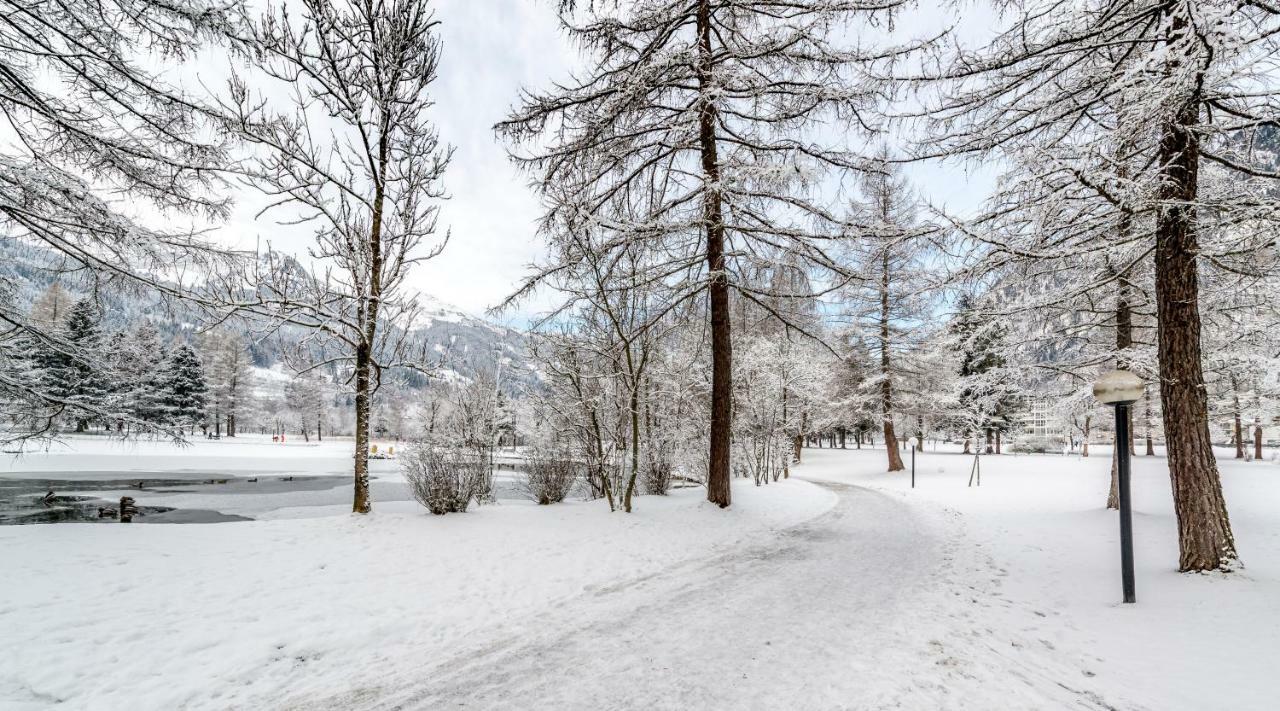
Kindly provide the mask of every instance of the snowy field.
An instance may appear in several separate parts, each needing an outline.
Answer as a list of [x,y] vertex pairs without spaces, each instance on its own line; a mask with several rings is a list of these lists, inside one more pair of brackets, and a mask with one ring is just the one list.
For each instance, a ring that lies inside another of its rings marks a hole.
[[[461,515],[430,517],[411,502],[381,500],[368,518],[350,516],[339,503],[289,501],[283,510],[255,502],[251,522],[183,525],[62,524],[0,527],[0,559],[8,580],[0,591],[0,709],[440,708],[1011,709],[1272,709],[1280,692],[1274,661],[1280,656],[1280,464],[1222,460],[1225,491],[1246,569],[1229,575],[1180,575],[1168,480],[1161,459],[1136,458],[1134,488],[1139,604],[1120,605],[1116,514],[1104,510],[1110,452],[1099,447],[1091,458],[1035,455],[984,457],[982,487],[966,487],[971,458],[954,453],[919,454],[915,490],[906,474],[882,474],[884,451],[806,450],[793,480],[761,488],[735,481],[733,508],[714,510],[696,488],[639,500],[635,515],[609,514],[602,502],[573,502],[545,508],[510,500]],[[69,450],[4,461],[3,477],[39,472],[163,472],[170,476],[331,475],[349,467],[349,443],[302,446],[222,441],[178,451],[160,443],[75,442]],[[393,463],[383,463],[383,481],[394,484]]]

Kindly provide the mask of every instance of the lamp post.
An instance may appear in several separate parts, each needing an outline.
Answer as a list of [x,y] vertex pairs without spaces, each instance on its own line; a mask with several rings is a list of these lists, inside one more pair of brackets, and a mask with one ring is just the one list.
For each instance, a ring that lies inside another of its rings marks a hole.
[[1101,403],[1115,406],[1116,462],[1118,479],[1123,597],[1124,603],[1134,603],[1136,599],[1135,590],[1130,489],[1129,406],[1142,397],[1146,386],[1140,378],[1128,370],[1115,370],[1102,375],[1093,386],[1093,394]]

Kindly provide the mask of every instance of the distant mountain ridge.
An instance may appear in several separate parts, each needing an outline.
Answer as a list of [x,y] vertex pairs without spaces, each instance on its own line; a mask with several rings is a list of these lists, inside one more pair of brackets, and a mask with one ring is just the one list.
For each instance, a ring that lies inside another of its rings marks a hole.
[[[464,382],[475,378],[480,372],[494,369],[500,356],[503,360],[502,386],[508,390],[538,380],[534,369],[528,361],[524,333],[467,313],[432,296],[423,294],[424,313],[413,330],[439,358],[431,364],[439,366],[438,375],[441,382]],[[107,289],[97,294],[103,313],[103,328],[110,330],[131,328],[142,320],[150,320],[169,340],[188,340],[198,321],[194,311],[178,303],[165,302],[153,294],[121,289]],[[0,278],[20,309],[27,308],[56,280],[49,268],[59,260],[52,250],[0,239]],[[276,339],[254,339],[247,327],[232,327],[244,331],[255,366],[268,370],[282,362],[282,352]],[[61,281],[63,288],[78,298],[86,293],[86,285],[70,275]],[[410,377],[413,387],[427,387],[431,381]]]

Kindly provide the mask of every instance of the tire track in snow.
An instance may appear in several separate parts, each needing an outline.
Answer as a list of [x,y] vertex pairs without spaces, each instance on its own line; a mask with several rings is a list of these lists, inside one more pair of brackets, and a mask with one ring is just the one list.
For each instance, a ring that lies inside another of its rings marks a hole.
[[[891,496],[855,486],[823,483],[840,497],[836,506],[820,517],[715,557],[682,563],[645,578],[594,590],[550,609],[541,618],[495,624],[495,636],[452,651],[443,659],[403,660],[414,670],[386,675],[374,686],[327,700],[321,707],[384,709],[495,708],[547,709],[885,709],[894,708],[1109,709],[1111,705],[1082,686],[1078,657],[1035,639],[1035,622],[1015,632],[1008,629],[1009,615],[1035,620],[1040,611],[1019,609],[999,595],[1000,571],[996,564],[964,540],[961,522],[954,514],[930,518]],[[316,708],[314,699],[297,706]]]

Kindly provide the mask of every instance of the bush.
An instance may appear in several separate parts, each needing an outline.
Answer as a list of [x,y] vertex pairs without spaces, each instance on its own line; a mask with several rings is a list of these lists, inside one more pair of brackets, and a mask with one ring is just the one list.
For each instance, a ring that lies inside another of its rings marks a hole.
[[652,453],[648,456],[643,472],[642,484],[645,492],[652,495],[666,495],[670,489],[673,473],[673,465],[668,457]]
[[441,448],[424,445],[411,450],[402,462],[402,469],[413,497],[433,514],[440,515],[453,512],[465,512],[471,500],[482,495],[487,473],[487,463],[479,454],[459,448]]
[[541,505],[562,502],[572,490],[580,477],[585,471],[585,465],[572,459],[564,452],[535,450],[530,455],[525,467],[522,488],[529,497]]

